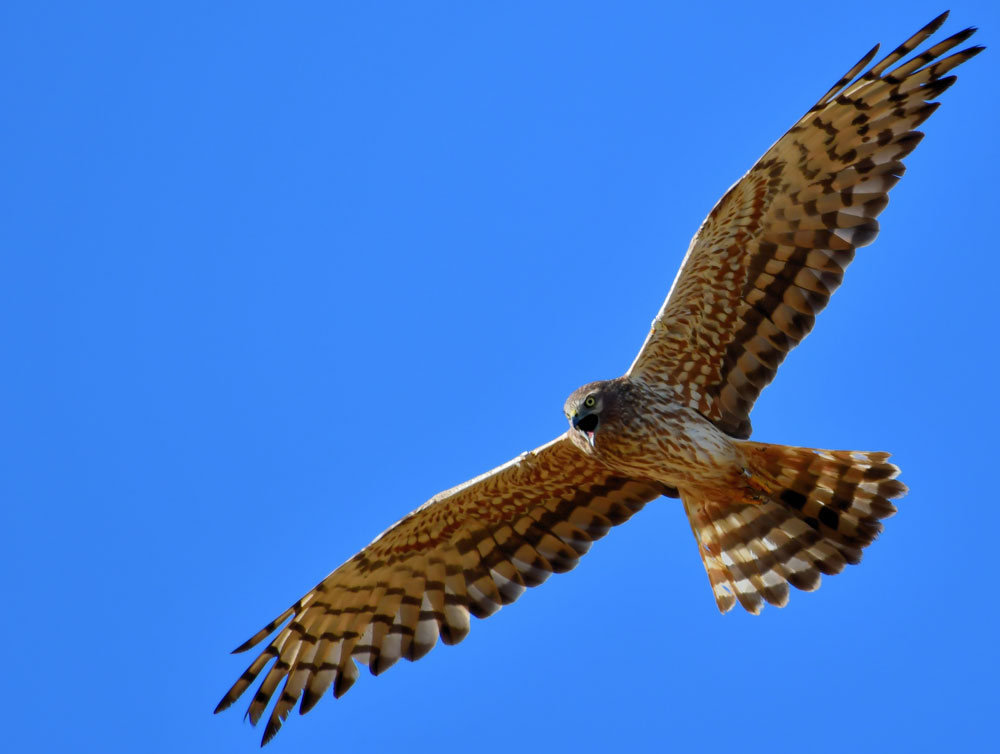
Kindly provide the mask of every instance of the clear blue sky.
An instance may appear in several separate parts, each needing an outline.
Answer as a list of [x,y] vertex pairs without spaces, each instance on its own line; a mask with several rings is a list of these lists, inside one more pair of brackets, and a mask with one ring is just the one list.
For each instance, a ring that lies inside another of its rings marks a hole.
[[[4,3],[0,13],[2,211],[0,227],[0,431],[5,744],[8,751],[255,751],[261,733],[240,722],[244,705],[214,718],[211,709],[248,661],[227,653],[392,522],[430,496],[563,432],[562,400],[582,382],[621,374],[631,361],[697,227],[722,192],[874,42],[895,46],[945,7],[924,3],[800,3],[724,10],[711,3],[506,3]],[[993,2],[954,2],[946,33],[979,24],[987,53],[962,67],[882,218],[883,235],[860,254],[813,334],[788,360],[753,412],[756,440],[893,452],[912,491],[862,564],[760,617],[718,613],[679,503],[663,499],[597,545],[572,574],[555,578],[473,629],[465,643],[358,682],[347,696],[290,719],[269,752],[633,750],[854,751],[968,750],[995,736],[998,611],[993,582],[997,529],[997,140],[1000,13]]]

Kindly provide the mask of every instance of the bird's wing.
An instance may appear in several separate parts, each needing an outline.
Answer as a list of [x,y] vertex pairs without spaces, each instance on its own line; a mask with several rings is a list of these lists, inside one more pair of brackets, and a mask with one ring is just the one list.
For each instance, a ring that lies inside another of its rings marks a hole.
[[941,15],[855,80],[879,49],[877,45],[825,94],[718,202],[694,237],[673,286],[628,374],[634,379],[672,387],[680,399],[735,438],[750,436],[749,411],[789,351],[811,331],[816,316],[841,282],[856,249],[872,242],[880,229],[876,218],[888,203],[888,192],[906,170],[901,160],[912,151],[924,134],[913,130],[939,106],[932,101],[956,80],[945,74],[983,49],[975,46],[942,58],[976,30],[963,30],[889,71],[939,28],[947,14]]
[[659,495],[676,493],[660,485],[622,478],[575,448],[566,434],[481,476],[438,495],[388,529],[240,647],[237,653],[254,647],[290,619],[220,701],[216,713],[230,706],[274,660],[249,706],[248,717],[256,725],[283,679],[283,686],[268,721],[262,741],[269,741],[301,696],[301,714],[311,709],[330,686],[336,698],[346,692],[359,675],[355,661],[367,665],[373,674],[381,673],[401,658],[416,660],[432,649],[439,636],[446,645],[460,642],[470,629],[469,615],[485,618],[516,599],[527,587],[542,583],[551,573],[571,570],[592,543]]

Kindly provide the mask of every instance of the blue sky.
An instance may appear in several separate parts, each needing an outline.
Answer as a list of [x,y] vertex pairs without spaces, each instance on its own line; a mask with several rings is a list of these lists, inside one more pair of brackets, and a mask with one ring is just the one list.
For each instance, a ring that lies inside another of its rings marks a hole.
[[[563,432],[562,400],[579,384],[625,371],[663,299],[690,238],[717,198],[874,42],[895,46],[944,7],[918,0],[893,9],[865,2],[756,6],[572,3],[5,3],[0,11],[0,82],[7,107],[0,123],[5,221],[0,224],[0,439],[3,548],[6,744],[12,751],[255,751],[261,733],[241,722],[243,706],[216,717],[211,709],[249,660],[227,654],[390,523],[429,497]],[[862,564],[760,616],[718,614],[679,503],[662,499],[597,545],[572,574],[554,578],[474,629],[466,641],[374,679],[365,674],[347,696],[290,719],[268,751],[604,750],[617,745],[639,751],[737,747],[743,751],[964,750],[991,739],[996,703],[998,608],[989,577],[1000,519],[995,493],[996,286],[997,56],[995,48],[961,68],[883,215],[879,241],[862,251],[812,336],[791,355],[754,410],[755,440],[821,447],[892,450],[912,491]],[[979,24],[978,42],[995,46],[1000,14],[990,2],[954,2],[946,33]]]

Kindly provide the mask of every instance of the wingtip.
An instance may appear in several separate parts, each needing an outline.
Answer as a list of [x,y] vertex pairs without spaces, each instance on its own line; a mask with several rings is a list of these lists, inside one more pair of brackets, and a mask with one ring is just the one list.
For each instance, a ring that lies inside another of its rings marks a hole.
[[919,31],[923,32],[925,31],[932,33],[942,26],[949,16],[950,14],[950,10],[946,10],[933,19],[924,27]]
[[843,85],[845,85],[856,78],[871,62],[875,58],[881,47],[881,43],[876,43],[855,65],[842,79]]
[[272,624],[256,634],[231,651],[231,654],[238,654],[246,651],[254,647],[258,644],[271,633],[273,633],[274,629],[276,626]]
[[260,747],[261,749],[265,746],[274,738],[281,726],[280,723],[275,724],[274,719],[269,720],[261,740]]

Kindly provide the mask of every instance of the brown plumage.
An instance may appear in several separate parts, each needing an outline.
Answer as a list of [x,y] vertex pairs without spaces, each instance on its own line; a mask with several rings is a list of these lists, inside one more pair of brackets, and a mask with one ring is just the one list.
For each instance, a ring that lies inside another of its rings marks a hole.
[[262,741],[270,740],[295,704],[306,713],[329,688],[337,698],[355,683],[359,661],[377,675],[399,660],[423,657],[438,641],[454,645],[468,634],[471,615],[485,618],[555,572],[571,570],[594,541],[659,496],[681,497],[720,611],[739,603],[754,614],[767,602],[781,607],[788,601],[789,586],[815,590],[821,578],[859,560],[906,489],[886,453],[820,450],[749,442],[751,407],[788,352],[807,335],[859,248],[873,241],[888,192],[905,172],[901,161],[923,137],[913,130],[939,106],[931,101],[956,80],[947,73],[982,50],[979,46],[947,54],[974,32],[962,31],[901,63],[944,22],[945,13],[864,73],[878,48],[867,54],[724,195],[695,235],[673,287],[633,365],[623,377],[580,387],[565,403],[570,430],[541,448],[435,497],[383,533],[235,651],[243,652],[276,633],[215,709],[226,709],[263,675],[247,713],[255,725],[275,698]]

